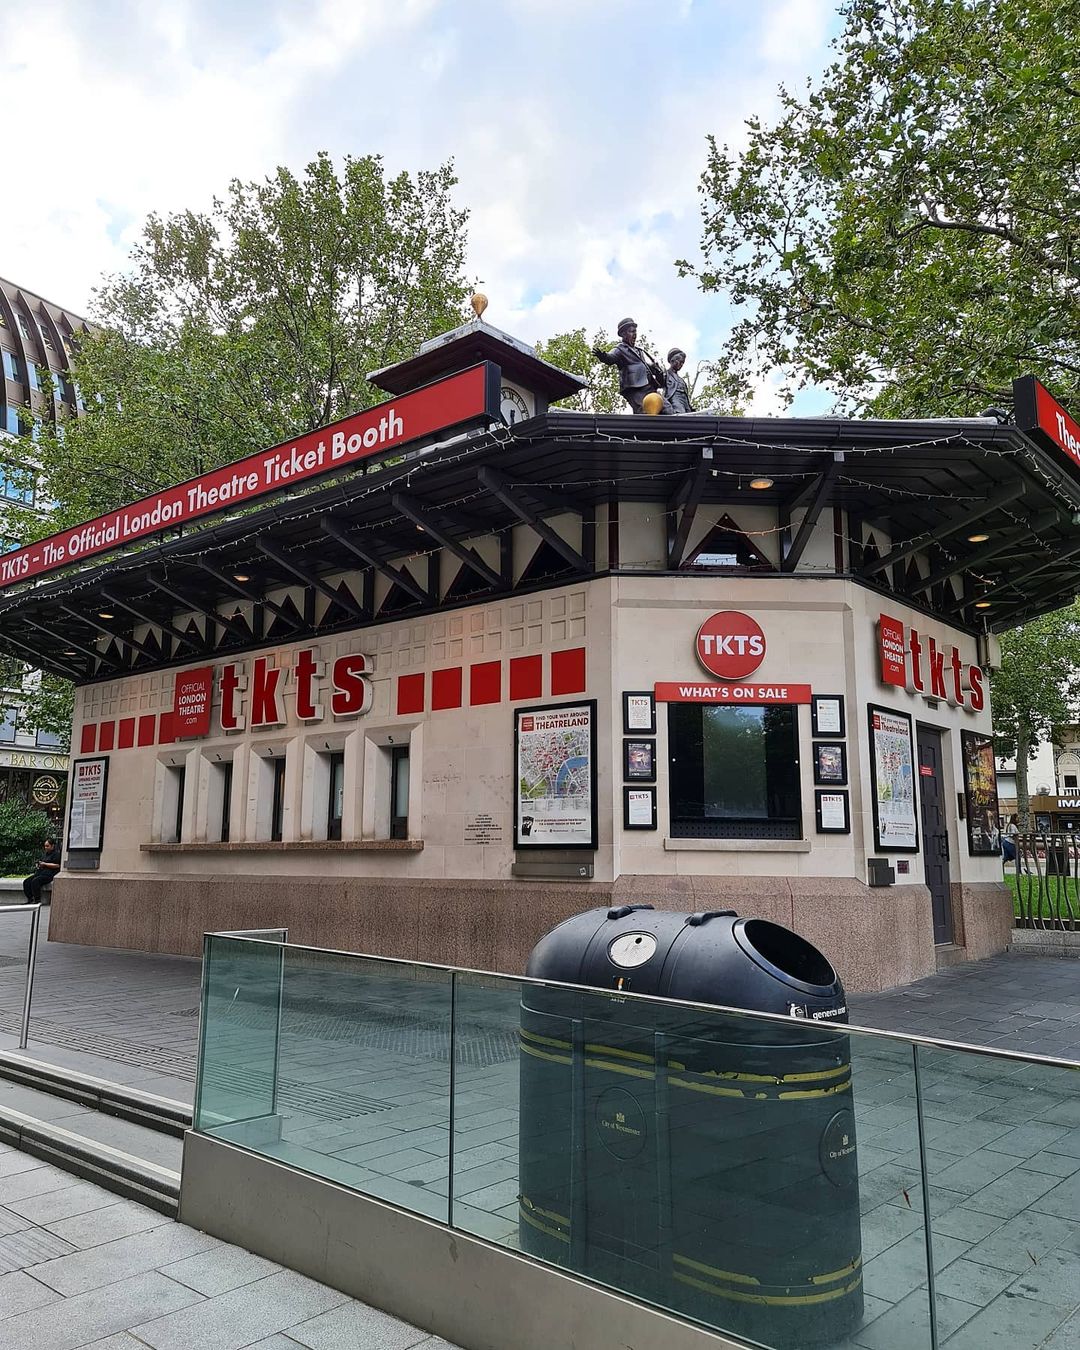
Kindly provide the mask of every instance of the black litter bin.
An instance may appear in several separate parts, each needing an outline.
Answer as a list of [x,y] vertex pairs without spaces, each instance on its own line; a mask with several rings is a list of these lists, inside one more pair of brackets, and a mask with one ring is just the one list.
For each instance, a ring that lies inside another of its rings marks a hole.
[[[804,939],[779,925],[726,911],[691,915],[627,906],[575,915],[539,941],[529,960],[528,976],[609,991],[606,996],[559,987],[524,986],[521,1013],[520,1233],[523,1250],[689,1315],[771,1345],[804,1346],[847,1334],[862,1313],[861,1241],[848,1037],[833,1028],[847,1018],[843,987],[827,959]],[[639,1002],[619,995],[625,991],[785,1015],[786,1024]]]

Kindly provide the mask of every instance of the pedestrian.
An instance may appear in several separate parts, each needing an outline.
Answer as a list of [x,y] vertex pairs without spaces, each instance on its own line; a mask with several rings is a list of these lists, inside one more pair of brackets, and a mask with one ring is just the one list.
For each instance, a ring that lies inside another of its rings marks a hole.
[[1013,861],[1016,865],[1016,872],[1026,874],[1030,872],[1025,860],[1019,857],[1019,831],[1017,814],[1012,814],[1009,819],[1002,837],[1002,847],[1003,857],[1006,862]]
[[27,903],[40,903],[42,890],[45,885],[51,883],[60,869],[61,863],[60,850],[54,839],[47,837],[44,841],[44,850],[42,858],[36,863],[35,871],[22,882]]

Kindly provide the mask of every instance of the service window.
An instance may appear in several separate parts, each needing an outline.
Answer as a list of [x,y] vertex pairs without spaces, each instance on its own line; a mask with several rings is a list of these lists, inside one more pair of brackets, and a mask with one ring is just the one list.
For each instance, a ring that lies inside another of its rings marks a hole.
[[797,714],[796,706],[670,704],[669,709],[669,753],[670,832],[672,837],[732,839],[798,839],[802,837]]
[[327,840],[338,840],[342,839],[342,826],[344,802],[344,780],[345,758],[343,752],[333,752],[328,755],[328,773]]

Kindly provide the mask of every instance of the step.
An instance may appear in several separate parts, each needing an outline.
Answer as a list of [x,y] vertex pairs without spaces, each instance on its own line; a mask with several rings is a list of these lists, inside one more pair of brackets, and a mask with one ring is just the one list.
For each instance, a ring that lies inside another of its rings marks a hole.
[[182,1145],[180,1141],[155,1129],[125,1121],[66,1099],[19,1084],[0,1084],[0,1141],[126,1197],[175,1217],[178,1209]]
[[971,959],[968,955],[966,947],[953,943],[943,943],[935,946],[936,969],[940,971],[967,962]]
[[192,1108],[186,1103],[145,1092],[30,1057],[24,1053],[0,1051],[0,1080],[12,1082],[76,1103],[89,1109],[180,1138],[192,1124]]

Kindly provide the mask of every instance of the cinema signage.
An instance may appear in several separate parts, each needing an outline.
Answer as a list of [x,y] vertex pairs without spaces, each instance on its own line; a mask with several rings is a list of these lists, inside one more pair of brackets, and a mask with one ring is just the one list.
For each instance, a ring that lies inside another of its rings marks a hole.
[[1040,440],[1066,456],[1074,469],[1080,469],[1080,425],[1034,376],[1024,376],[1014,381],[1014,413],[1017,426],[1023,430],[1035,433]]
[[[329,715],[335,718],[357,717],[369,712],[374,697],[370,677],[374,669],[373,657],[356,653],[337,658],[332,664],[318,659],[318,648],[300,649],[292,667],[275,667],[264,657],[254,658],[248,671],[247,663],[231,662],[223,666],[217,679],[219,729],[226,733],[283,726],[287,721],[286,690],[292,693],[296,718],[303,722],[319,722]],[[173,728],[176,739],[194,739],[210,732],[210,703],[214,686],[211,667],[177,673],[174,691]]]
[[248,504],[261,497],[346,470],[352,465],[469,421],[498,416],[499,369],[485,362],[278,446],[250,455],[232,464],[147,497],[111,513],[0,556],[0,589],[200,518]]
[[905,689],[930,701],[944,701],[953,706],[980,712],[985,706],[985,675],[978,665],[965,663],[956,647],[951,645],[938,646],[934,639],[890,616],[881,614],[878,623],[880,677],[883,684]]

